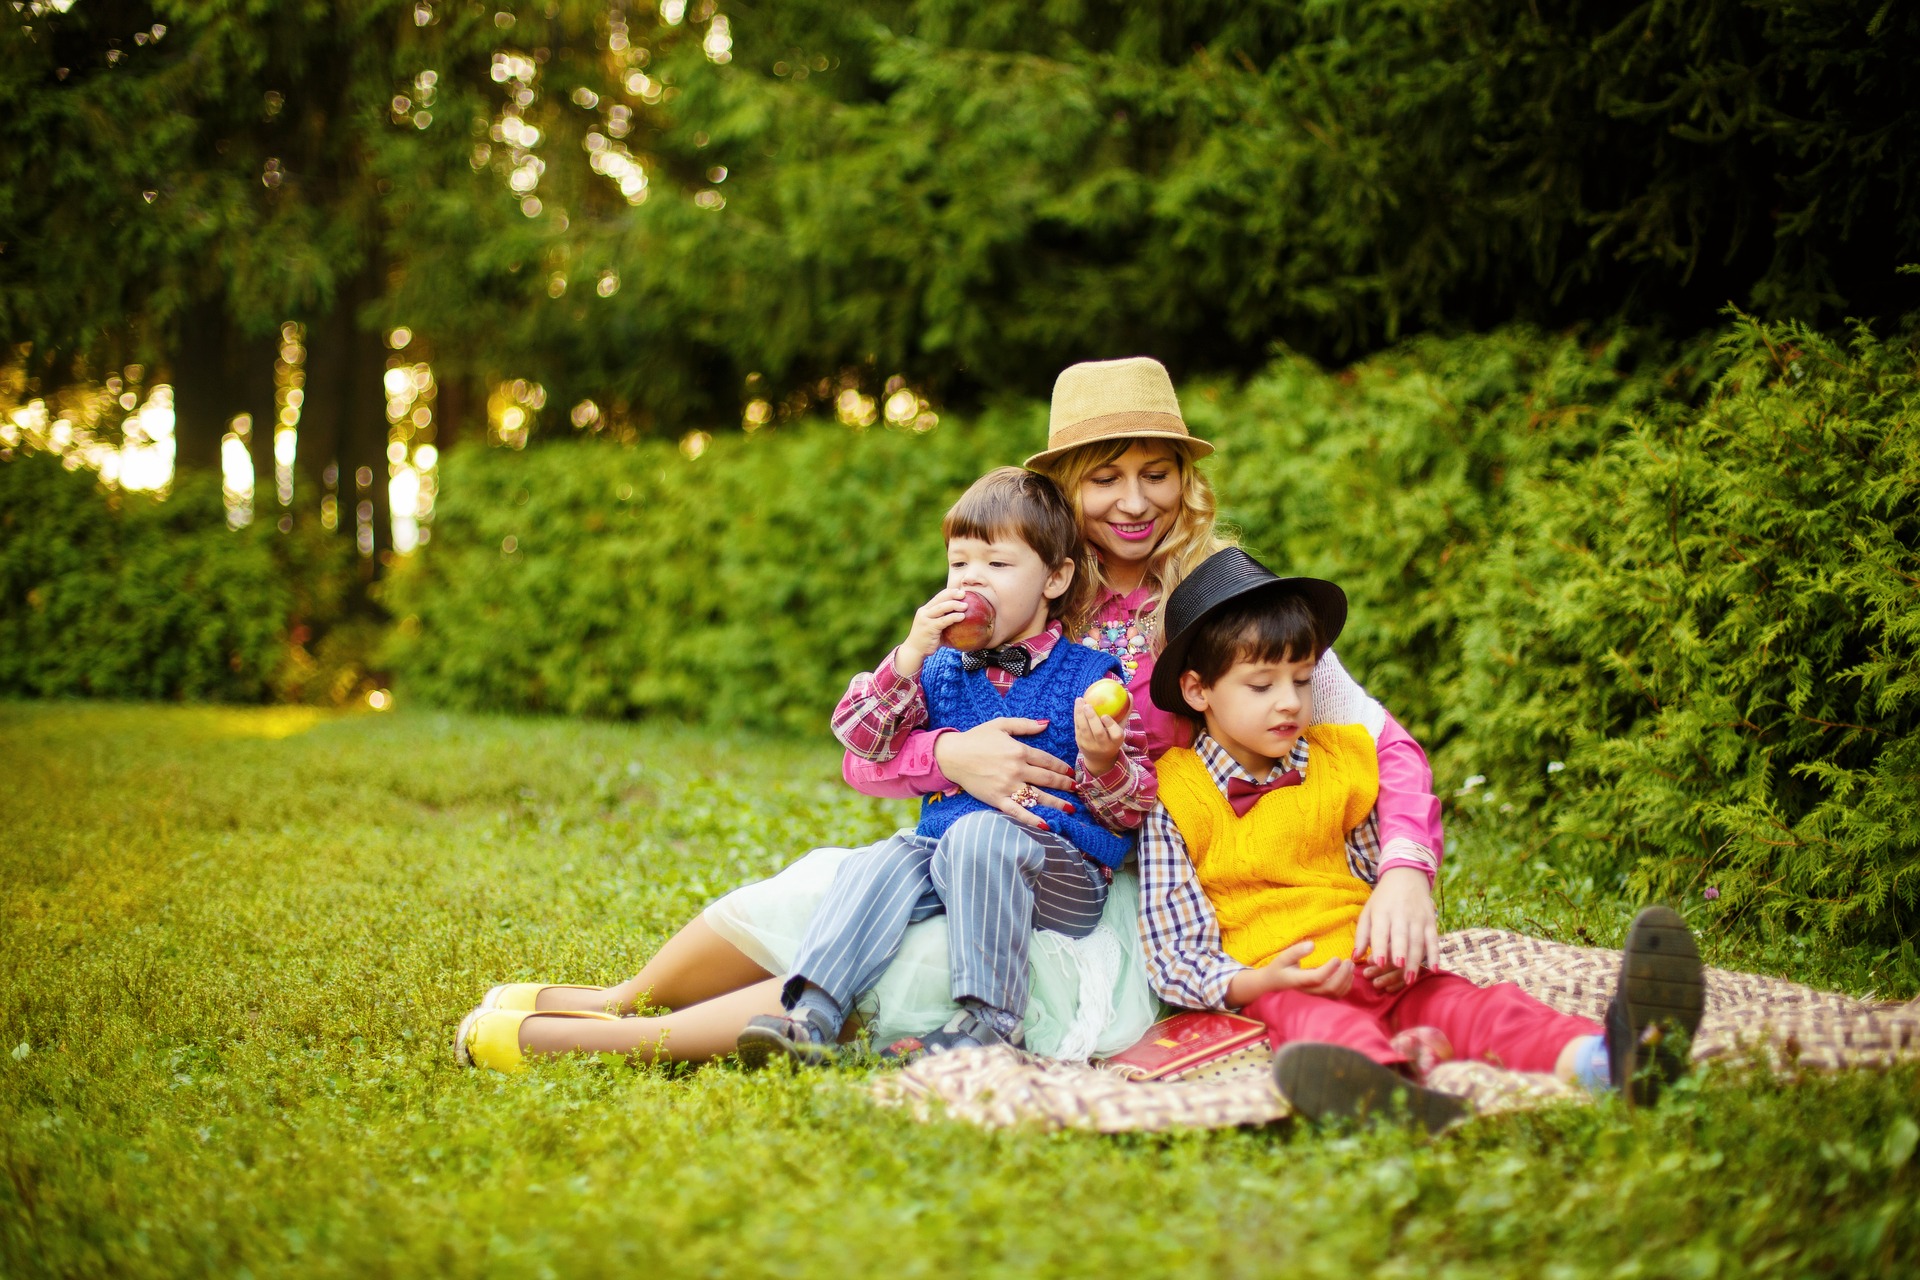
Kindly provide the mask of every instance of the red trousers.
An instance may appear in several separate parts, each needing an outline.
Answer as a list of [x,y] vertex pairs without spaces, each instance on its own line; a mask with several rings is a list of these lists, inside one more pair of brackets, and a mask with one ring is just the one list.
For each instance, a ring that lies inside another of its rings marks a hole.
[[1388,1043],[1395,1032],[1418,1026],[1435,1027],[1449,1038],[1458,1060],[1481,1060],[1520,1071],[1551,1072],[1565,1044],[1576,1038],[1603,1032],[1596,1022],[1551,1010],[1510,983],[1481,987],[1460,976],[1431,971],[1397,993],[1383,994],[1357,972],[1348,995],[1336,999],[1289,990],[1265,993],[1246,1006],[1242,1012],[1265,1023],[1274,1049],[1295,1041],[1339,1044],[1357,1050],[1377,1062],[1392,1066],[1408,1060]]

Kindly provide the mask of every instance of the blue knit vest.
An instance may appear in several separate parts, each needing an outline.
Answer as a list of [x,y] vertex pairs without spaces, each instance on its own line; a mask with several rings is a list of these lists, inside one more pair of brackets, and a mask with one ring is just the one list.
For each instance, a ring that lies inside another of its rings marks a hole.
[[[1062,638],[1030,675],[1015,679],[1005,697],[995,689],[984,671],[965,673],[957,650],[940,649],[924,663],[920,678],[927,702],[929,728],[967,730],[1000,716],[1048,720],[1048,729],[1021,740],[1070,763],[1078,756],[1073,702],[1103,675],[1125,680],[1118,660],[1098,651]],[[1082,806],[1074,815],[1043,806],[1033,810],[1052,829],[1089,857],[1110,868],[1117,868],[1133,849],[1134,837],[1117,835],[1084,816],[1084,806],[1072,792],[1047,788],[1051,794]],[[960,816],[994,809],[964,791],[954,796],[926,796],[917,830],[922,835],[938,839]]]

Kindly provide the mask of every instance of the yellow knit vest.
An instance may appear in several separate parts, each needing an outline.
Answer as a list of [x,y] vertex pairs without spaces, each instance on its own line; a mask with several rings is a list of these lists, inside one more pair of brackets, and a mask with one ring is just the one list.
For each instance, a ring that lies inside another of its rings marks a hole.
[[1374,738],[1360,725],[1307,728],[1309,759],[1304,783],[1264,794],[1244,817],[1237,816],[1198,754],[1186,747],[1167,751],[1158,762],[1159,796],[1182,835],[1200,883],[1216,914],[1226,954],[1243,964],[1260,968],[1297,941],[1313,940],[1316,948],[1300,964],[1310,968],[1352,954],[1357,920],[1371,889],[1348,869],[1345,838],[1374,808],[1380,782]]

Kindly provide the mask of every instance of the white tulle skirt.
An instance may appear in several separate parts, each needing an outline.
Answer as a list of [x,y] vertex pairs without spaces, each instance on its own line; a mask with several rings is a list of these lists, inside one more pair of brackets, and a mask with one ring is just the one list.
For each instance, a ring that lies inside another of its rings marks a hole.
[[[1026,1044],[1036,1052],[1073,1061],[1112,1053],[1135,1043],[1161,1012],[1148,986],[1137,924],[1140,889],[1131,869],[1117,872],[1100,922],[1091,935],[1077,941],[1045,930],[1032,934],[1030,1002],[1025,1015]],[[703,916],[709,926],[761,966],[776,974],[786,974],[808,923],[842,862],[853,850],[820,847],[772,877],[736,889],[707,908]],[[957,1011],[948,991],[947,918],[943,914],[910,927],[899,953],[876,986],[861,999],[859,1006],[876,1044],[939,1028]]]

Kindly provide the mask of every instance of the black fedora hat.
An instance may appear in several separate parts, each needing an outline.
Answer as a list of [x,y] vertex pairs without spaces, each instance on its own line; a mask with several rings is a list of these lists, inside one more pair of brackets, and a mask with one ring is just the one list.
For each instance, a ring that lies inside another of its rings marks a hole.
[[1309,577],[1279,577],[1239,548],[1229,547],[1213,554],[1181,582],[1168,599],[1165,613],[1167,641],[1155,664],[1149,689],[1154,705],[1173,714],[1192,714],[1180,691],[1180,679],[1186,668],[1186,652],[1201,621],[1222,606],[1256,593],[1277,595],[1292,594],[1300,596],[1316,620],[1322,644],[1330,647],[1343,628],[1347,614],[1346,593],[1333,582]]

